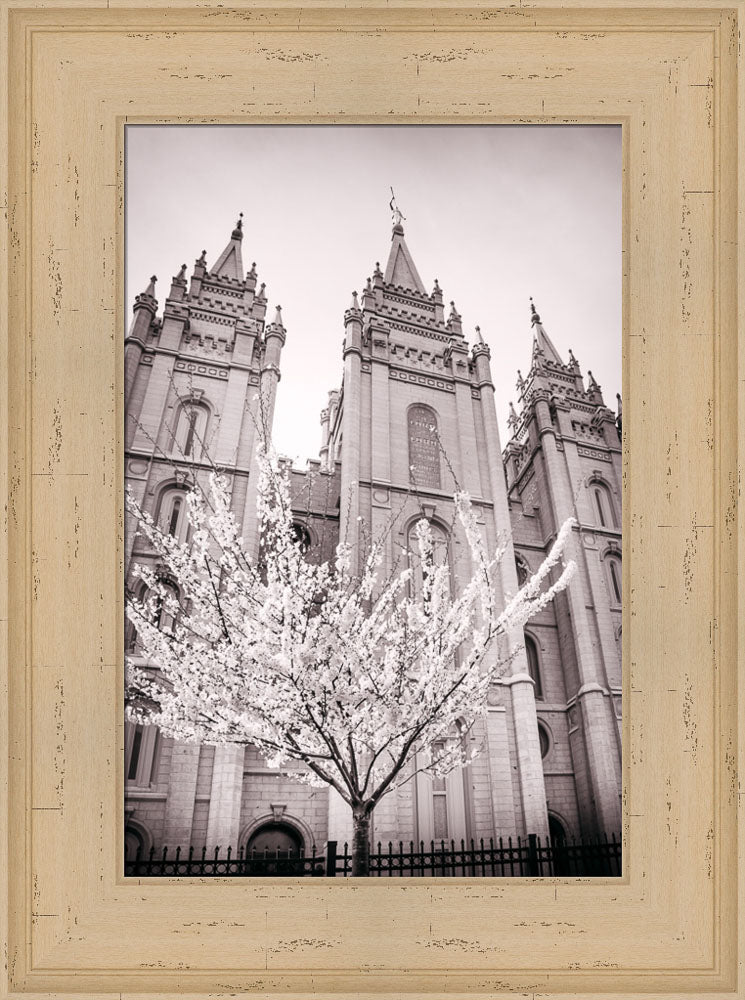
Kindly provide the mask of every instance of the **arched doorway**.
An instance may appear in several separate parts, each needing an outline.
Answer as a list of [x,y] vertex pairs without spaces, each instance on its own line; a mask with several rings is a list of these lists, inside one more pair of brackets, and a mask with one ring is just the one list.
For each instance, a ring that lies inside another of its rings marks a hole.
[[144,839],[139,831],[131,826],[127,826],[125,830],[124,844],[125,850],[125,861],[133,861],[138,856],[138,852],[142,857],[145,848]]
[[287,823],[269,822],[257,828],[250,837],[246,846],[246,857],[258,855],[269,858],[282,858],[297,857],[301,855],[304,849],[303,838],[297,830]]
[[567,836],[564,826],[558,818],[550,813],[548,817],[549,827],[549,832],[551,840],[554,845],[559,845],[563,846],[566,844]]
[[567,848],[567,832],[562,822],[554,814],[548,813],[549,834],[552,846],[553,876],[566,876],[571,874],[570,865]]

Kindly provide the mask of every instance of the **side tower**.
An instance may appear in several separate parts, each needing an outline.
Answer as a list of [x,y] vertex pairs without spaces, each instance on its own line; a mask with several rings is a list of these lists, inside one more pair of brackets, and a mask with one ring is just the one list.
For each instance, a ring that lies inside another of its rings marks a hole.
[[[359,301],[356,292],[345,315],[343,388],[329,415],[329,436],[322,441],[325,460],[341,460],[340,535],[363,552],[367,533],[380,538],[387,529],[387,567],[402,567],[416,546],[411,532],[422,515],[430,519],[442,558],[448,560],[455,589],[471,576],[467,547],[456,520],[452,494],[460,487],[470,493],[489,551],[506,541],[508,552],[501,564],[501,596],[505,600],[518,589],[490,366],[490,353],[477,328],[477,342],[471,350],[463,335],[461,318],[452,302],[446,319],[439,282],[427,292],[405,241],[401,213],[396,210],[386,271],[377,264]],[[507,676],[493,686],[491,712],[483,727],[462,737],[482,743],[484,750],[471,767],[439,780],[419,775],[380,802],[373,817],[374,839],[392,840],[486,837],[528,832],[545,835],[548,829],[544,784],[532,680],[521,644],[522,636],[511,636],[501,654],[516,651]],[[348,838],[347,810],[338,808],[331,794],[329,837],[342,841]]]
[[531,368],[525,380],[518,372],[519,413],[510,405],[511,438],[503,452],[518,570],[526,575],[541,562],[562,523],[571,516],[578,522],[568,554],[579,568],[566,591],[526,626],[526,647],[538,695],[538,709],[552,834],[581,836],[617,833],[621,830],[621,462],[620,419],[604,403],[601,390],[589,370],[586,383],[571,349],[565,363],[547,334],[531,300],[532,342]]
[[[187,288],[186,264],[173,279],[161,316],[155,296],[155,277],[135,301],[133,322],[125,341],[125,482],[140,504],[169,533],[183,539],[187,533],[186,491],[195,481],[206,487],[212,463],[221,467],[231,480],[233,509],[248,541],[257,546],[255,475],[250,475],[260,425],[271,428],[285,331],[278,306],[272,323],[265,322],[267,304],[263,284],[258,287],[255,265],[245,274],[242,261],[243,224],[239,218],[228,243],[212,268],[208,268],[204,250],[196,262]],[[176,846],[237,843],[244,767],[244,748],[228,746],[206,748],[159,739],[153,727],[126,725],[126,806],[131,840]],[[125,580],[135,591],[142,586],[133,576],[132,562],[157,564],[130,515],[126,525]],[[127,653],[136,655],[136,639],[130,627],[126,637]]]

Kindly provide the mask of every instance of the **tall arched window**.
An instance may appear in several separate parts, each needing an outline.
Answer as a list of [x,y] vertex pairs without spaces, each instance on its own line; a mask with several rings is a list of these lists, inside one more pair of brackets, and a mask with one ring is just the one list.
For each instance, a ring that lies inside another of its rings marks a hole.
[[440,464],[440,453],[436,414],[430,407],[418,404],[408,408],[408,432],[410,477],[411,483],[418,487],[439,489],[441,485]]
[[206,450],[206,436],[209,420],[209,409],[204,403],[190,399],[182,402],[176,423],[175,448],[179,455],[196,460],[201,460]]
[[535,698],[541,700],[543,695],[540,668],[537,644],[533,638],[526,633],[524,637],[525,647],[529,673],[534,682],[534,694]]
[[[447,563],[449,558],[449,536],[445,528],[435,521],[429,521],[433,547],[433,560],[436,567]],[[422,583],[422,569],[416,532],[416,521],[409,528],[407,545],[413,570],[413,582],[414,592],[420,592]]]
[[152,782],[157,758],[158,744],[158,730],[156,726],[137,724],[126,722],[125,727],[125,777],[128,785],[139,787],[148,787]]
[[[433,839],[437,840],[447,838],[449,834],[447,800],[447,784],[446,777],[433,775],[432,780],[433,831]],[[442,754],[445,748],[444,741],[439,741],[432,746],[433,759]]]
[[551,740],[547,728],[539,721],[538,726],[539,741],[541,756],[542,758],[546,758],[550,750],[551,744]]
[[621,563],[620,557],[613,552],[605,557],[608,587],[612,606],[621,606],[622,602],[622,586]]
[[[149,620],[164,632],[170,631],[174,622],[174,610],[180,603],[180,595],[178,589],[174,583],[166,580],[161,582],[161,586],[166,590],[164,594],[154,593],[148,589],[143,582],[135,589],[134,594],[137,601],[144,605],[147,610]],[[141,648],[138,648],[138,639],[137,632],[133,623],[128,618],[125,630],[125,650],[131,654],[141,655]]]
[[298,544],[303,553],[307,553],[311,547],[312,541],[309,530],[306,525],[295,521],[292,525],[292,536],[295,543]]
[[166,489],[160,496],[158,523],[161,530],[180,541],[184,541],[188,527],[188,522],[186,506],[186,491],[183,487],[175,486]]
[[590,489],[592,505],[595,518],[598,526],[606,528],[615,528],[617,524],[615,513],[615,508],[611,492],[607,484],[599,480],[592,480],[590,484]]

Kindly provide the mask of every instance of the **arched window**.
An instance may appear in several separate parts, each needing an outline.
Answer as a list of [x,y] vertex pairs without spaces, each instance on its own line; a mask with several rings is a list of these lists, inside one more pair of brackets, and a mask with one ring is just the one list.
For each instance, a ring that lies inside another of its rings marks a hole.
[[408,409],[408,431],[410,480],[416,487],[440,489],[441,485],[439,440],[436,414],[428,406],[417,404]]
[[182,401],[177,417],[175,437],[175,450],[180,456],[200,461],[206,452],[206,436],[209,420],[209,409],[205,404],[193,399]]
[[292,531],[293,541],[298,544],[302,552],[305,553],[311,548],[312,542],[311,535],[306,525],[295,521],[292,526]]
[[522,555],[515,553],[515,561],[517,576],[518,586],[521,587],[526,583],[530,574],[529,568],[525,559]]
[[545,726],[539,722],[538,727],[539,743],[542,758],[546,758],[550,750],[551,742],[549,734]]
[[[144,605],[150,621],[163,631],[168,632],[172,629],[174,621],[174,607],[181,604],[179,591],[175,584],[167,580],[161,580],[161,585],[164,589],[164,593],[153,593],[142,583],[134,590],[135,600]],[[125,648],[128,653],[140,655],[142,651],[138,647],[138,638],[134,623],[128,619],[125,628]]]
[[138,787],[149,787],[152,782],[158,751],[158,727],[127,722],[125,726],[125,776],[127,785]]
[[[449,536],[445,528],[436,521],[429,522],[432,539],[434,565],[439,566],[448,563],[449,555]],[[410,527],[408,532],[407,545],[413,571],[413,582],[414,592],[421,592],[422,580],[422,569],[416,532],[416,520]]]
[[[448,838],[447,780],[445,776],[432,775],[432,784],[433,826],[433,836],[435,840]],[[432,745],[432,754],[434,759],[441,755],[445,748],[444,741],[439,741]]]
[[540,668],[537,644],[533,638],[526,633],[524,639],[529,673],[534,682],[534,694],[535,698],[541,700],[543,696]]
[[615,528],[617,523],[615,515],[615,508],[611,492],[607,484],[599,480],[592,480],[590,483],[590,491],[594,515],[598,526],[605,528]]
[[620,557],[616,554],[610,554],[605,557],[608,587],[612,606],[620,607],[622,603],[622,586],[621,563]]
[[161,494],[159,508],[158,523],[160,528],[164,533],[169,534],[180,541],[184,541],[188,530],[188,521],[186,499],[186,490],[182,487],[177,486],[168,488]]

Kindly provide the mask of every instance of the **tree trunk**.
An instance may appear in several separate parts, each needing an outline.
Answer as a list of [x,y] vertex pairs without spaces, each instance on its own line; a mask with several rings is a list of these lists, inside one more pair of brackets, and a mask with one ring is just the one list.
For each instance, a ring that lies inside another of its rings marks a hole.
[[352,876],[367,877],[369,873],[369,847],[370,825],[370,813],[365,810],[353,810],[353,819],[354,829],[352,849]]

